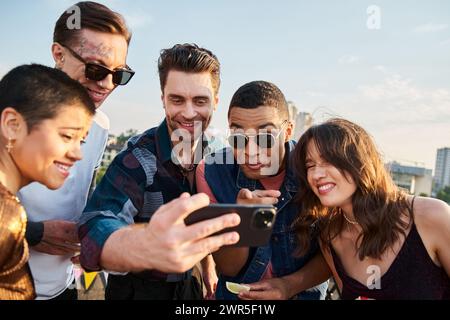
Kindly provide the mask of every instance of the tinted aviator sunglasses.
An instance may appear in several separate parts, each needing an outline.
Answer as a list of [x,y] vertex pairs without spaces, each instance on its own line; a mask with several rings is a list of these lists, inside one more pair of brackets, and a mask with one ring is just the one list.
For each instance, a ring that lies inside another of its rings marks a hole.
[[135,73],[134,71],[128,68],[120,69],[111,70],[99,64],[86,62],[84,58],[83,58],[73,50],[70,48],[61,44],[64,48],[68,50],[74,58],[85,64],[85,77],[89,80],[96,81],[100,81],[106,78],[111,73],[113,77],[112,81],[114,85],[120,85],[122,86],[128,84],[130,80],[131,80]]
[[275,144],[278,138],[282,132],[286,124],[288,124],[288,120],[284,121],[279,130],[278,134],[274,135],[273,133],[267,132],[260,133],[253,135],[249,135],[242,133],[233,133],[228,136],[228,142],[232,148],[240,149],[244,149],[248,145],[250,138],[254,138],[258,147],[263,148],[268,148],[266,149],[272,148]]

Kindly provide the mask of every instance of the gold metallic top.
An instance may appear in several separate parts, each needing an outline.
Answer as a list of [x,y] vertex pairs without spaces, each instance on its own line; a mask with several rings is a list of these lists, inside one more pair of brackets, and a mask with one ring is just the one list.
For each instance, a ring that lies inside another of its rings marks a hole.
[[28,258],[28,246],[25,239],[26,223],[27,219],[25,211],[18,199],[0,183],[0,300],[16,300],[35,299],[35,294],[34,285],[27,262]]

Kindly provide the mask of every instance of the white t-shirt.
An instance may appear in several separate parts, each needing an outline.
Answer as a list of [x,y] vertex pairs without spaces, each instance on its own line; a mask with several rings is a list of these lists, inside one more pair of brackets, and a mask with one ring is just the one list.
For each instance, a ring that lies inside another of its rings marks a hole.
[[[19,197],[26,210],[29,221],[37,222],[51,220],[63,220],[77,222],[86,204],[89,190],[95,169],[100,165],[107,141],[109,129],[109,118],[98,109],[86,141],[82,147],[83,159],[75,163],[71,170],[69,176],[61,188],[53,191],[38,183],[33,183],[20,190]],[[47,300],[57,296],[67,289],[74,279],[71,256],[57,256],[41,253],[30,249],[29,265],[33,276],[38,300]]]

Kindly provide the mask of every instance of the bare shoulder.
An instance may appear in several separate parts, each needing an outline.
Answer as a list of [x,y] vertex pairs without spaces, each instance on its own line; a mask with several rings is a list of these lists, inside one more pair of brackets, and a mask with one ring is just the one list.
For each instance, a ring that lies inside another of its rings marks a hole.
[[443,248],[447,248],[450,238],[450,207],[444,202],[436,199],[419,197],[414,200],[414,220],[417,230],[430,257],[437,266],[442,267],[443,259],[438,252],[442,252]]
[[432,227],[436,228],[437,225],[445,226],[450,220],[450,206],[441,200],[430,198],[421,197],[417,197],[414,201],[414,215],[415,221],[418,226],[426,227]]

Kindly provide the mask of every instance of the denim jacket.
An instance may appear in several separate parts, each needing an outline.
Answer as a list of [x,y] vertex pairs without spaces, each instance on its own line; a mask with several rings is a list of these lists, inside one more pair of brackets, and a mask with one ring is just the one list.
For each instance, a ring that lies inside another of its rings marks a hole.
[[[282,277],[295,272],[301,268],[319,252],[317,240],[313,240],[311,248],[307,254],[301,257],[293,257],[296,250],[296,236],[291,226],[299,210],[297,204],[293,201],[298,189],[298,182],[293,171],[293,165],[290,158],[295,147],[295,142],[291,141],[286,144],[286,176],[280,190],[281,194],[279,201],[276,205],[277,215],[269,244],[263,247],[251,248],[247,264],[237,277],[229,277],[220,275],[216,293],[216,299],[237,300],[237,296],[228,291],[225,286],[226,281],[241,283],[251,283],[260,281],[271,263],[274,277]],[[232,161],[225,162],[224,159],[233,159],[232,150],[227,148],[208,156],[205,161],[205,178],[218,203],[235,203],[239,190],[245,188],[250,190],[265,189],[259,181],[250,179],[245,176],[239,165]],[[323,284],[299,294],[294,298],[303,299],[324,299],[327,284]]]

